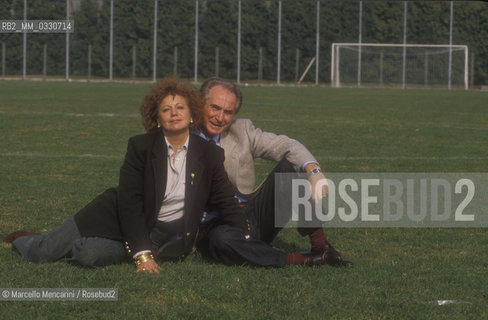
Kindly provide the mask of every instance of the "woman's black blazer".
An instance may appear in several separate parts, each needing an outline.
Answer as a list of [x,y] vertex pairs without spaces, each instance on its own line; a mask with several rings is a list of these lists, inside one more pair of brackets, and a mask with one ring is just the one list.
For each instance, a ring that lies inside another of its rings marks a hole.
[[[126,242],[126,246],[134,253],[144,250],[151,250],[151,242],[148,236],[157,221],[157,217],[165,194],[167,171],[167,147],[162,131],[158,129],[129,139],[126,156],[120,171],[119,187],[108,189],[76,214],[74,218],[83,237],[103,237]],[[184,254],[189,253],[194,246],[203,212],[209,208],[217,208],[221,214],[224,223],[240,228],[245,234],[249,234],[249,225],[244,212],[234,197],[234,190],[228,178],[223,165],[224,159],[223,149],[206,141],[198,136],[190,134],[187,156],[186,173],[184,229],[183,240]]]

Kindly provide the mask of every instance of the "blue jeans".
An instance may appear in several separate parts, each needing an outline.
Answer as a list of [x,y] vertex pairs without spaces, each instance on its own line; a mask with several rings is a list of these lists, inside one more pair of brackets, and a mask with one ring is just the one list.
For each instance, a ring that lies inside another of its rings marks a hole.
[[79,230],[73,218],[68,218],[63,224],[55,229],[51,233],[35,236],[26,236],[17,238],[12,244],[13,248],[19,252],[28,261],[40,263],[53,262],[63,259],[67,261],[90,267],[100,267],[123,262],[127,259],[124,247],[122,242],[99,237],[81,237]]

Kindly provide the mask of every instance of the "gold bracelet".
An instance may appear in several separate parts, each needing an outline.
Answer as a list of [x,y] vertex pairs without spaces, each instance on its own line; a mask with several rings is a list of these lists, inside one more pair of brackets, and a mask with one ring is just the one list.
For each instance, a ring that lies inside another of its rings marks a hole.
[[136,266],[139,266],[141,264],[151,260],[154,260],[154,256],[150,253],[148,252],[146,252],[136,257],[134,262]]
[[136,258],[135,263],[136,266],[138,266],[146,262],[154,259],[152,255],[149,255],[151,256],[140,258]]

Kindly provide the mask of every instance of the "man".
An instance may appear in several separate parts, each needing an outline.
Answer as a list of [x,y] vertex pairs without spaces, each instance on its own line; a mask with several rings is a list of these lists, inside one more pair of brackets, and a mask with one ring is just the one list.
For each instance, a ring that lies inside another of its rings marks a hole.
[[[235,186],[236,196],[245,207],[251,226],[252,239],[245,240],[241,231],[226,225],[220,225],[209,230],[209,251],[213,257],[228,264],[248,263],[266,266],[282,266],[286,264],[310,264],[311,256],[315,264],[327,264],[335,266],[353,266],[352,262],[343,260],[341,256],[327,241],[322,228],[299,228],[299,233],[310,236],[311,246],[311,254],[306,256],[297,253],[288,255],[269,246],[279,231],[274,222],[274,173],[305,172],[308,176],[312,186],[312,195],[316,194],[314,188],[317,182],[325,179],[318,163],[311,153],[300,143],[283,135],[277,135],[255,128],[249,119],[233,119],[240,109],[242,102],[242,94],[237,85],[230,81],[219,78],[211,78],[203,83],[200,90],[205,100],[203,127],[194,133],[222,147],[225,154],[224,166],[231,182]],[[276,161],[277,165],[265,181],[258,189],[254,190],[255,181],[254,158],[261,158]],[[203,223],[208,223],[218,218],[218,212],[205,212]],[[318,191],[319,198],[325,197],[327,190],[326,183],[324,188]]]

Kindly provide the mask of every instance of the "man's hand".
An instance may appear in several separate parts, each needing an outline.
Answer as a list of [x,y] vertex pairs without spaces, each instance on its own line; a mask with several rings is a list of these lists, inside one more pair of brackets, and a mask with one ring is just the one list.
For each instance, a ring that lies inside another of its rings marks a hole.
[[312,199],[315,200],[320,200],[326,197],[326,196],[328,192],[328,184],[326,179],[323,173],[318,173],[312,175],[308,177],[308,179],[311,185]]
[[142,272],[151,273],[149,274],[155,273],[159,274],[160,267],[159,266],[154,259],[151,259],[137,266],[137,272]]
[[312,163],[305,166],[305,171],[308,175],[308,179],[311,185],[311,194],[313,200],[320,200],[326,197],[328,190],[328,184],[324,174],[320,172],[314,174],[310,174],[313,169],[320,169],[317,163]]

